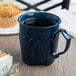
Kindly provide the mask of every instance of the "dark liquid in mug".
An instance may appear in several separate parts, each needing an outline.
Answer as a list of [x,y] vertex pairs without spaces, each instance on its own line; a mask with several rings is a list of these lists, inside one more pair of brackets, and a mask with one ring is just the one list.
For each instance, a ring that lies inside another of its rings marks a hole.
[[30,26],[31,26],[44,27],[55,25],[56,21],[54,20],[52,20],[44,18],[35,19],[31,18],[33,19],[28,19],[23,22],[23,24],[26,24]]

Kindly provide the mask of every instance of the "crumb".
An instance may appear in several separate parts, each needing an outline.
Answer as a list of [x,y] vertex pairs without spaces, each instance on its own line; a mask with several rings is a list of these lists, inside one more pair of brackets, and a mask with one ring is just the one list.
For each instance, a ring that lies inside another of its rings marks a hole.
[[6,55],[6,53],[1,50],[0,51],[0,57],[2,57]]

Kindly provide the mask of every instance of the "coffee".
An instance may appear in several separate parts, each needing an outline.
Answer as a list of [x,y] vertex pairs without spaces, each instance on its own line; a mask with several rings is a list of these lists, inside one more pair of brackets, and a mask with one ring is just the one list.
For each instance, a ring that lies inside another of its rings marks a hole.
[[28,18],[30,19],[27,19],[22,23],[26,25],[26,24],[30,26],[31,26],[44,27],[55,25],[56,21],[51,19],[43,18],[37,18],[39,19],[32,18]]

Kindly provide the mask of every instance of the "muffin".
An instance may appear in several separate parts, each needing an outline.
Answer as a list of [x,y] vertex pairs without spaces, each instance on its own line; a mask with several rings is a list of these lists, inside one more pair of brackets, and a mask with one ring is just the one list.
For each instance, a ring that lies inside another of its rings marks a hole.
[[17,20],[18,16],[21,12],[20,8],[16,5],[12,3],[8,3],[4,2],[5,3],[0,3],[0,27],[6,28],[11,27],[13,27],[17,24]]

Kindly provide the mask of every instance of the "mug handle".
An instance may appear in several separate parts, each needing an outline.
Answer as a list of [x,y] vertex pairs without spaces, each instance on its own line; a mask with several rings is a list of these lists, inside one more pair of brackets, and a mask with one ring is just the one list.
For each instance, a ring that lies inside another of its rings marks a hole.
[[53,39],[54,40],[57,34],[61,32],[62,34],[66,40],[66,46],[63,52],[56,53],[52,53],[52,55],[54,58],[58,58],[58,57],[66,52],[69,48],[71,41],[71,36],[65,31],[67,30],[61,29],[59,30],[54,34]]

